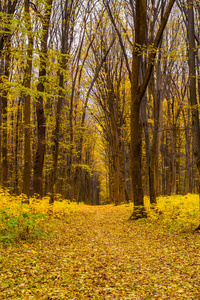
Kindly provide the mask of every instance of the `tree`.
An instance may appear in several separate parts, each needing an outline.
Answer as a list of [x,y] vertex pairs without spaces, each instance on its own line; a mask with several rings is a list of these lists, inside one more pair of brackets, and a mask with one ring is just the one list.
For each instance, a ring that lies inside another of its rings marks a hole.
[[[190,99],[190,103],[192,110],[192,122],[193,144],[193,150],[199,175],[200,175],[200,134],[199,115],[198,104],[197,100],[196,79],[196,59],[195,61],[196,53],[195,39],[194,20],[194,7],[193,9],[194,4],[192,0],[188,0],[187,4],[188,6],[188,33],[189,55],[189,83]],[[200,194],[200,184],[199,186],[199,196]],[[200,228],[200,224],[197,229],[199,230]]]
[[18,1],[16,0],[14,2],[8,1],[0,4],[1,20],[2,24],[1,24],[0,47],[0,64],[1,62],[0,68],[1,76],[0,80],[1,88],[1,99],[2,105],[1,109],[2,115],[2,184],[3,188],[7,188],[8,180],[8,164],[7,137],[8,115],[8,92],[9,88],[8,87],[9,75],[11,60],[11,48],[12,26],[12,18],[14,15]]
[[[46,8],[43,16],[41,16],[42,27],[41,46],[39,57],[40,61],[39,72],[38,84],[37,86],[38,96],[36,100],[37,127],[37,148],[34,165],[33,186],[34,193],[40,196],[44,195],[43,194],[43,170],[45,150],[45,119],[43,99],[44,97],[45,85],[47,69],[47,64],[48,50],[47,46],[48,38],[48,34],[50,22],[51,13],[52,5],[52,0],[48,0],[46,4]],[[41,14],[37,11],[36,11],[39,15]]]
[[[51,192],[50,201],[51,205],[54,201],[56,192],[57,170],[58,163],[59,145],[60,126],[61,120],[61,111],[63,106],[63,102],[65,97],[64,92],[64,85],[65,77],[64,75],[67,71],[71,48],[73,40],[73,30],[74,32],[76,10],[79,8],[76,2],[72,1],[70,2],[66,0],[64,4],[64,8],[62,14],[62,23],[63,25],[61,30],[62,34],[61,39],[61,60],[58,74],[59,80],[59,90],[57,103],[56,108],[56,117],[55,115],[56,123],[55,128],[53,136],[53,148],[52,152],[53,160],[53,166],[51,175],[50,194]],[[71,107],[71,112],[73,109]]]
[[134,8],[134,4],[132,0],[129,1],[132,11],[132,15],[135,16],[134,25],[134,34],[135,38],[132,50],[132,63],[130,68],[125,48],[123,44],[122,37],[118,29],[109,5],[108,1],[104,1],[105,6],[115,29],[118,35],[119,41],[124,54],[131,84],[131,161],[130,165],[131,169],[132,195],[132,200],[134,203],[134,210],[131,218],[134,219],[145,217],[146,213],[144,206],[143,190],[142,183],[142,169],[141,164],[142,154],[141,150],[142,142],[142,136],[140,124],[140,110],[141,102],[150,79],[158,47],[161,40],[164,29],[166,25],[175,0],[170,0],[167,6],[160,25],[154,39],[151,44],[147,65],[147,67],[142,84],[140,81],[141,75],[141,67],[140,69],[142,55],[145,45],[145,38],[147,27],[147,5],[146,0],[141,1],[137,0],[135,2],[135,11]]
[[23,182],[23,193],[27,195],[28,199],[30,195],[31,170],[31,124],[30,120],[31,108],[31,98],[30,94],[31,82],[32,71],[33,51],[33,38],[30,15],[29,6],[30,5],[28,0],[25,0],[25,21],[27,28],[27,36],[28,40],[27,53],[27,59],[24,78],[25,97],[24,116],[25,133],[24,144],[24,159]]

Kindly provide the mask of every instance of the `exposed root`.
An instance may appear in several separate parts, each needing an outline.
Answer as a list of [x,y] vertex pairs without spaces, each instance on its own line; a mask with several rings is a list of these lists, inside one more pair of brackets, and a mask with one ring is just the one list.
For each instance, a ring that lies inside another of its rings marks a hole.
[[136,220],[144,218],[147,218],[148,214],[147,216],[147,212],[144,206],[135,206],[132,214],[129,219],[130,220]]
[[200,233],[200,225],[193,231],[198,232]]

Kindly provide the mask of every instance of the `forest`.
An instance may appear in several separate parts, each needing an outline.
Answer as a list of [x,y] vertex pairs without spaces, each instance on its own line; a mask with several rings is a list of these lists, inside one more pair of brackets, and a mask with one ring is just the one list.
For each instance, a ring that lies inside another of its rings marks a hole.
[[143,300],[168,299],[200,299],[200,278],[199,274],[200,248],[200,126],[199,121],[200,73],[200,0],[1,0],[0,6],[0,299],[120,299],[139,299]]
[[134,200],[141,206],[143,195],[150,195],[151,203],[155,203],[158,195],[197,193],[199,188],[199,162],[200,156],[198,102],[200,90],[199,69],[199,30],[200,8],[199,1],[164,1],[160,0],[136,1],[49,1],[43,0],[35,2],[15,0],[2,2],[0,9],[1,24],[0,41],[0,68],[1,100],[0,129],[1,167],[0,171],[1,187],[16,195],[25,194],[28,198],[36,193],[40,197],[48,195],[53,204],[55,196],[59,194],[61,198],[88,204],[127,203]]

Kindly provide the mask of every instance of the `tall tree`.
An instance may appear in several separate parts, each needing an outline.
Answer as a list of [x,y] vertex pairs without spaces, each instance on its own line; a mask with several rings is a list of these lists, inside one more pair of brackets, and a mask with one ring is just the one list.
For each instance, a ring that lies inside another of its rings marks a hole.
[[142,168],[141,164],[142,158],[142,153],[141,149],[142,143],[142,137],[140,121],[140,110],[141,102],[150,79],[158,47],[172,8],[175,0],[169,0],[169,1],[156,35],[151,44],[151,48],[147,63],[147,68],[142,83],[140,82],[141,74],[141,67],[140,69],[142,55],[145,45],[145,38],[147,27],[147,5],[146,0],[135,0],[135,10],[133,0],[128,1],[132,10],[132,15],[135,16],[134,25],[134,32],[135,40],[132,49],[132,64],[130,68],[126,51],[123,42],[122,37],[114,19],[114,15],[111,11],[108,1],[104,1],[107,10],[114,27],[117,33],[122,50],[123,50],[130,79],[131,85],[131,160],[130,164],[131,172],[132,194],[132,200],[134,203],[134,210],[131,218],[134,219],[145,217],[146,213],[144,206],[144,202],[142,182]]
[[[196,163],[199,174],[200,174],[200,134],[199,113],[197,98],[196,79],[196,52],[195,37],[194,22],[194,2],[193,0],[189,0],[187,1],[188,9],[188,33],[189,55],[189,83],[190,99],[190,103],[192,110],[192,121],[193,143],[193,150]],[[199,196],[200,194],[200,184],[199,186]],[[200,225],[199,225],[197,229],[200,229]]]
[[[69,68],[68,64],[70,56],[70,52],[72,45],[74,36],[73,33],[75,25],[75,19],[77,15],[77,11],[79,11],[79,1],[70,1],[66,0],[64,4],[64,8],[62,12],[62,26],[61,33],[62,31],[61,42],[61,59],[60,66],[58,74],[59,78],[59,88],[58,99],[56,107],[56,123],[54,132],[53,137],[53,165],[51,177],[51,182],[50,191],[51,195],[50,200],[50,205],[54,202],[56,190],[57,174],[58,165],[59,143],[60,128],[61,118],[61,113],[65,97],[64,88],[66,79],[65,75]],[[72,128],[72,117],[73,105],[74,91],[75,87],[73,86],[72,91],[71,99],[72,97],[71,104],[70,124]],[[77,63],[79,66],[79,62],[80,56]],[[71,167],[69,173],[69,175],[71,171]],[[84,40],[84,37],[81,38]],[[73,128],[70,130],[73,131]]]
[[32,71],[33,51],[33,36],[32,31],[30,14],[29,7],[29,1],[25,0],[25,22],[27,30],[28,45],[27,48],[27,59],[24,78],[25,97],[24,116],[25,133],[24,144],[24,159],[23,182],[23,193],[27,195],[28,198],[30,195],[31,169],[31,124],[30,120],[31,108],[31,98],[30,94],[31,82]]
[[9,90],[8,85],[10,68],[11,60],[11,48],[12,26],[13,18],[16,8],[18,2],[16,0],[12,2],[11,1],[7,1],[0,3],[0,7],[1,17],[0,16],[1,24],[0,47],[0,57],[1,61],[0,72],[1,72],[0,76],[1,91],[2,111],[2,184],[3,188],[6,188],[8,183],[8,157],[7,138],[8,132],[7,134],[8,118],[8,92]]
[[48,41],[48,34],[49,30],[51,13],[52,5],[53,0],[48,0],[45,4],[46,8],[44,13],[42,16],[34,5],[34,8],[41,19],[42,27],[41,46],[39,54],[39,58],[40,62],[39,71],[38,85],[37,86],[38,96],[36,100],[37,127],[37,147],[35,159],[34,164],[33,185],[33,189],[34,193],[40,196],[44,195],[43,194],[43,170],[45,150],[45,126],[44,101],[44,97],[45,85],[47,70],[48,49],[47,45]]

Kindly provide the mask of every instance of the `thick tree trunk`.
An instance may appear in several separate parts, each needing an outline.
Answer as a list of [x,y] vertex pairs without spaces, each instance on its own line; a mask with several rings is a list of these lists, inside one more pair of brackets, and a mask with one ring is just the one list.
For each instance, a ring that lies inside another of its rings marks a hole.
[[37,99],[36,103],[37,127],[38,131],[37,140],[37,147],[35,160],[34,164],[33,185],[33,192],[41,197],[43,196],[43,170],[45,150],[45,124],[46,120],[45,119],[43,99],[44,95],[46,75],[47,59],[48,52],[47,48],[48,32],[50,22],[50,18],[52,5],[52,0],[49,0],[47,4],[47,9],[45,13],[45,17],[42,18],[43,24],[43,36],[41,42],[40,60],[39,75],[39,82],[37,88],[38,93],[39,91],[39,96]]
[[[194,19],[193,0],[188,0],[188,32],[189,52],[189,79],[190,99],[190,103],[192,107],[192,120],[193,142],[193,150],[199,175],[200,175],[200,136],[199,115],[198,104],[197,100],[196,79],[196,69],[195,58],[196,54],[195,45]],[[199,193],[199,198],[200,196],[200,182],[198,191]],[[200,224],[197,229],[198,230],[200,230]]]
[[133,51],[132,71],[131,78],[131,161],[130,166],[131,172],[132,194],[132,200],[134,204],[134,210],[131,218],[134,219],[140,218],[146,216],[146,212],[144,206],[143,192],[142,179],[142,169],[141,165],[142,159],[142,137],[140,119],[140,106],[143,94],[141,96],[139,92],[140,78],[140,70],[141,57],[142,51],[141,50],[144,45],[145,41],[146,25],[146,0],[136,0],[136,8],[135,31],[135,43]]
[[[61,62],[61,69],[59,72],[59,92],[56,110],[56,124],[53,136],[53,167],[51,175],[51,179],[50,194],[51,194],[49,203],[51,204],[54,202],[55,196],[57,178],[58,168],[59,141],[60,128],[61,114],[64,98],[65,97],[63,92],[64,88],[64,83],[65,79],[64,74],[66,72],[68,64],[69,54],[70,47],[73,39],[70,35],[70,29],[73,31],[74,24],[70,22],[72,16],[72,12],[74,8],[73,6],[73,2],[70,3],[66,0],[63,14],[63,18],[62,23],[63,21],[62,36],[62,46],[61,51],[62,55]],[[72,126],[73,101],[71,101],[70,114],[70,151],[69,166],[68,170],[69,174],[68,180],[71,175],[72,157],[72,151],[71,151],[73,135]]]
[[134,205],[137,206],[142,206],[144,205],[143,198],[142,177],[141,157],[142,153],[142,137],[141,133],[140,116],[140,102],[136,100],[133,104],[132,102],[131,117],[131,136],[134,141],[131,145],[131,163],[132,185],[132,196],[134,200]]
[[189,72],[190,78],[189,76],[190,88],[190,103],[192,107],[192,120],[193,142],[193,147],[194,155],[195,157],[198,170],[200,173],[200,137],[199,118],[199,114],[197,98],[196,85],[196,77],[195,50],[195,42],[194,21],[193,1],[189,0],[188,1],[188,28],[189,50]]
[[135,205],[133,213],[131,218],[136,219],[140,217],[146,216],[146,212],[144,207],[142,183],[141,162],[142,155],[141,154],[141,146],[142,140],[140,126],[140,105],[148,84],[152,71],[154,62],[156,55],[155,49],[157,49],[161,40],[164,29],[166,25],[172,8],[175,0],[170,0],[162,19],[161,24],[156,35],[154,42],[154,50],[150,55],[148,61],[148,66],[141,86],[139,81],[140,75],[140,64],[143,46],[144,46],[146,30],[146,25],[147,5],[145,0],[136,0],[135,7],[136,7],[135,22],[135,42],[133,50],[132,70],[131,79],[131,160],[132,194],[132,199]]

